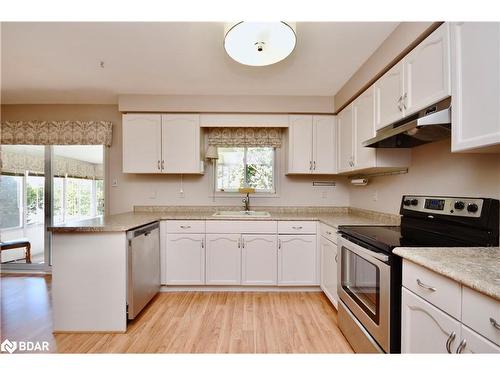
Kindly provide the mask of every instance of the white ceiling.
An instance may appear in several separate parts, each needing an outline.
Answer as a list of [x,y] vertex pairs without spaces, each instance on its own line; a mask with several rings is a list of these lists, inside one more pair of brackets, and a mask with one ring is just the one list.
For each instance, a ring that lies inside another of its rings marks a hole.
[[[298,41],[295,51],[284,61],[268,67],[251,67],[240,65],[227,56],[223,48],[223,36],[224,24],[215,22],[123,23],[57,23],[3,23],[1,37],[2,103],[116,103],[118,94],[220,95],[304,95],[333,96],[394,29],[398,22],[329,22],[323,23],[297,22]],[[100,60],[104,61],[104,69],[99,66]]]

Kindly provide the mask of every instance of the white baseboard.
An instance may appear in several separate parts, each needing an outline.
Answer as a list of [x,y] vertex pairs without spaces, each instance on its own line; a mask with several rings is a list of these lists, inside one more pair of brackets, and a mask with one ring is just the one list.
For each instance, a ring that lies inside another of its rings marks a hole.
[[160,291],[161,292],[317,292],[321,291],[320,286],[249,286],[170,286],[162,285]]

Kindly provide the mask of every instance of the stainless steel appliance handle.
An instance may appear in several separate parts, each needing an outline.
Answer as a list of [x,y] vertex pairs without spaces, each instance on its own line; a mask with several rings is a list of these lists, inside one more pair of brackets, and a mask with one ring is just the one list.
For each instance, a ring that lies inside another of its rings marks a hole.
[[456,352],[457,354],[461,354],[463,350],[466,346],[466,339],[462,339],[458,347],[457,348]]
[[437,290],[436,288],[423,283],[423,282],[419,281],[421,280],[417,278],[416,281],[419,286],[432,292],[435,292]]
[[498,330],[500,330],[500,325],[494,318],[490,317],[489,320],[492,326]]
[[389,256],[387,255],[368,250],[368,249],[362,247],[350,241],[346,240],[349,244],[350,245],[346,247],[349,249],[349,246],[355,248],[357,252],[368,257],[369,258],[374,258],[379,260],[383,262],[387,262],[389,260]]
[[456,334],[453,330],[449,336],[446,342],[446,349],[449,354],[453,353],[452,352],[451,349],[451,345],[454,340],[456,336]]

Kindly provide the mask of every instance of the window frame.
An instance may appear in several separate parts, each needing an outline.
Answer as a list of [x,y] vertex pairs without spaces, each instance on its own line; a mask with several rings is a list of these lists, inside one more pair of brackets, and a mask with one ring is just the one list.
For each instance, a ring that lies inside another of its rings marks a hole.
[[[219,196],[235,195],[239,195],[239,189],[249,187],[248,185],[246,169],[247,167],[247,153],[249,148],[256,147],[252,146],[238,146],[234,147],[219,147],[222,148],[242,148],[244,151],[243,161],[244,173],[244,186],[236,189],[219,189],[217,185],[217,174],[219,165],[218,158],[216,161],[214,167],[214,172],[215,176],[213,184],[214,184],[213,188],[216,195]],[[277,149],[274,147],[264,146],[261,148],[267,147],[273,149],[272,155],[273,155],[272,165],[273,173],[273,189],[256,189],[254,194],[263,196],[261,195],[277,196],[278,186],[277,175],[278,177],[277,169],[278,165],[277,161],[278,155]]]

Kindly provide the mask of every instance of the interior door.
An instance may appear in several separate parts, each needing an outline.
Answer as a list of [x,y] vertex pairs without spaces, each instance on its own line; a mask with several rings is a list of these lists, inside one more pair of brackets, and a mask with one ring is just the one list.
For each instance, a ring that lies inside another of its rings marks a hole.
[[239,285],[241,282],[241,241],[240,234],[207,234],[206,237],[207,244],[206,249],[206,285]]
[[412,114],[434,103],[451,95],[450,78],[450,61],[449,24],[445,23],[436,30],[409,53],[404,59],[405,85],[405,93],[403,97],[403,103],[405,111],[405,116]]
[[404,77],[403,73],[404,67],[402,60],[386,73],[374,84],[375,106],[375,130],[378,130],[404,117],[404,112],[402,100],[404,89]]
[[375,136],[375,100],[373,87],[371,87],[358,97],[353,103],[354,121],[354,164],[356,169],[368,168],[376,166],[376,148],[364,147],[362,143],[367,140]]
[[338,172],[346,172],[352,170],[353,166],[353,112],[352,105],[350,105],[341,111],[337,118],[338,124],[337,126],[338,130]]
[[161,124],[161,115],[157,114],[125,114],[122,121],[123,159],[123,164],[122,168],[124,173],[161,173],[161,135],[162,131]]
[[288,164],[288,173],[312,173],[312,165],[313,153],[312,149],[313,145],[312,122],[312,115],[294,115],[289,117],[289,136],[288,153],[289,157]]
[[162,151],[163,173],[200,173],[201,169],[200,164],[201,157],[200,152],[200,122],[198,114],[168,114],[162,116]]
[[337,155],[336,148],[337,143],[336,136],[336,118],[333,116],[324,115],[326,116],[313,116],[313,173],[320,174],[331,174],[336,173],[336,159]]

